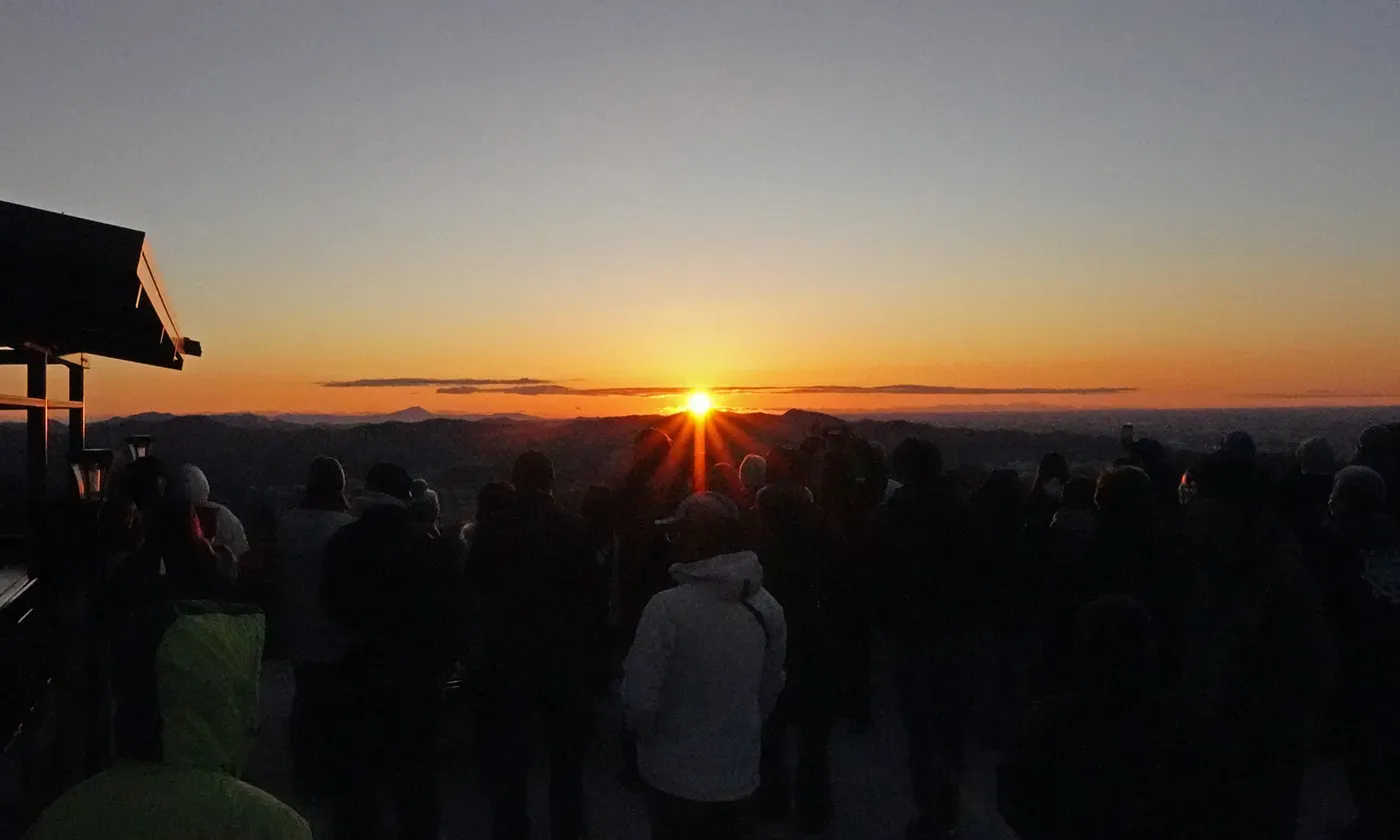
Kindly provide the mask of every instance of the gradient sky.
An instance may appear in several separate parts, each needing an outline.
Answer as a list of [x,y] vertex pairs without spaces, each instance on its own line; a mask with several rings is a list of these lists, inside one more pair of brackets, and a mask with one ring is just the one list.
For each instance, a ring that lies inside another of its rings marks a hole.
[[1136,388],[1114,395],[735,394],[721,402],[743,407],[906,408],[992,403],[1163,406],[1400,401],[1400,3],[1395,0],[989,0],[858,2],[789,0],[353,3],[0,2],[0,197],[149,231],[183,328],[207,350],[180,375],[97,361],[90,396],[94,411],[377,411],[419,404],[439,411],[616,414],[659,408],[666,397],[437,393],[437,388],[322,388],[320,382],[369,378],[542,378],[576,389],[622,386],[919,384],[985,388]]

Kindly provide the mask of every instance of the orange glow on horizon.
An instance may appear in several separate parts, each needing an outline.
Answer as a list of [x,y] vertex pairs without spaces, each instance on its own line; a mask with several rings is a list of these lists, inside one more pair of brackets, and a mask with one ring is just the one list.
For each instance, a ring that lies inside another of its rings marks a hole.
[[693,416],[699,419],[703,419],[714,407],[712,398],[709,394],[703,391],[695,391],[688,395],[686,402],[686,408]]

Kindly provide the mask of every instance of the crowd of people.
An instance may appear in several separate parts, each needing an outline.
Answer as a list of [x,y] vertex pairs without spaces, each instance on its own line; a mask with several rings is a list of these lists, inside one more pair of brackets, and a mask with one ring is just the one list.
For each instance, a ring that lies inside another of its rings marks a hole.
[[[820,836],[834,819],[830,740],[842,720],[858,732],[870,725],[874,663],[889,660],[906,742],[913,817],[907,840],[950,837],[960,821],[966,752],[973,738],[1005,751],[997,786],[1000,813],[1021,838],[1294,837],[1305,768],[1323,752],[1344,757],[1358,811],[1354,837],[1400,837],[1400,530],[1400,436],[1382,426],[1366,431],[1345,467],[1321,438],[1302,443],[1287,476],[1265,470],[1248,435],[1237,432],[1183,470],[1155,440],[1126,440],[1123,458],[1097,476],[1078,474],[1062,455],[1047,454],[1028,488],[1014,471],[996,470],[969,493],[951,478],[934,443],[911,437],[889,451],[842,428],[695,473],[663,432],[649,428],[634,440],[632,466],[617,485],[592,487],[576,514],[554,499],[554,466],[542,452],[520,454],[508,479],[481,489],[475,519],[459,532],[439,527],[437,495],[395,464],[373,466],[352,505],[340,463],[325,457],[311,464],[303,501],[281,518],[274,545],[296,691],[290,736],[301,794],[331,800],[336,840],[383,836],[374,804],[381,790],[393,794],[398,837],[437,838],[442,823],[434,754],[448,678],[467,688],[495,840],[529,838],[528,780],[535,755],[547,755],[549,835],[557,840],[589,837],[582,769],[608,696],[621,702],[627,757],[618,777],[644,794],[655,839],[748,837],[758,824]],[[204,799],[170,814],[187,837],[309,837],[296,812],[235,779],[247,749],[214,744],[216,733],[250,723],[248,709],[210,701],[212,691],[247,699],[249,640],[262,644],[262,619],[229,604],[247,539],[229,513],[211,510],[203,474],[144,458],[122,470],[102,518],[112,586],[101,613],[112,638],[117,757],[131,761],[70,791],[39,821],[34,838],[60,840],[180,795]],[[202,667],[178,669],[180,657],[200,657]]]

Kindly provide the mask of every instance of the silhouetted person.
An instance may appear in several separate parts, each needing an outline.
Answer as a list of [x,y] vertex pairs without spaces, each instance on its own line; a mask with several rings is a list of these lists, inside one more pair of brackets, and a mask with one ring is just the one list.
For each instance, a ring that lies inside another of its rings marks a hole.
[[1323,437],[1313,437],[1299,445],[1296,455],[1296,469],[1289,474],[1281,486],[1279,502],[1280,512],[1284,521],[1299,540],[1312,573],[1317,576],[1321,553],[1325,552],[1328,503],[1337,469],[1333,449]]
[[508,482],[497,481],[486,484],[478,491],[475,517],[464,525],[460,532],[460,539],[465,549],[469,550],[480,524],[493,515],[507,511],[513,506],[515,498],[515,490]]
[[1192,552],[1202,560],[1206,589],[1192,615],[1194,641],[1184,660],[1184,684],[1193,703],[1220,723],[1237,752],[1239,773],[1231,792],[1238,806],[1242,836],[1291,839],[1296,831],[1308,724],[1325,689],[1330,666],[1330,650],[1319,595],[1303,568],[1298,543],[1272,513],[1263,477],[1255,464],[1222,451],[1211,455],[1192,469],[1196,489],[1187,514],[1194,534]]
[[673,441],[658,429],[648,428],[637,434],[632,447],[633,462],[617,491],[619,589],[620,611],[619,640],[623,646],[630,644],[643,608],[652,595],[670,586],[666,559],[667,549],[654,523],[670,514],[689,492],[683,477],[672,462]]
[[295,692],[290,723],[291,744],[298,785],[310,797],[328,789],[332,756],[332,733],[327,727],[336,717],[337,694],[342,689],[338,677],[348,650],[343,632],[326,613],[323,598],[325,548],[336,531],[353,521],[345,495],[345,475],[339,462],[332,458],[316,458],[309,468],[305,494],[298,506],[279,517],[275,545],[288,643],[288,658],[295,672]]
[[[1400,486],[1400,432],[1394,431],[1390,427],[1377,425],[1367,428],[1359,438],[1357,448],[1350,461],[1350,465],[1369,467],[1382,476],[1389,488]],[[1400,518],[1400,493],[1391,492],[1389,506],[1392,515]]]
[[752,507],[758,493],[766,484],[767,463],[765,458],[756,454],[747,454],[739,465],[740,480],[745,496],[747,507]]
[[451,541],[429,538],[409,512],[412,477],[396,464],[377,464],[366,475],[366,494],[359,502],[360,517],[337,532],[326,546],[323,598],[329,616],[344,632],[348,648],[339,682],[342,716],[332,724],[336,744],[335,836],[340,840],[377,836],[377,792],[387,785],[395,799],[400,838],[436,838],[441,816],[433,751],[440,711],[442,683],[460,651],[465,633],[461,626],[465,587],[460,554]]
[[1047,575],[1054,576],[1060,569],[1082,562],[1093,540],[1095,520],[1095,508],[1094,499],[1096,483],[1092,478],[1076,477],[1066,484],[1062,504],[1051,521],[1049,538],[1047,547],[1049,554],[1046,564]]
[[909,769],[918,816],[907,830],[910,840],[945,836],[957,826],[960,810],[960,784],[964,767],[968,677],[968,654],[979,618],[963,533],[963,513],[956,498],[943,479],[941,453],[931,442],[910,438],[895,448],[892,457],[894,472],[903,485],[877,514],[874,577],[878,592],[876,616],[895,644],[895,680],[907,742]]
[[195,506],[189,501],[171,497],[168,491],[173,481],[166,467],[154,457],[145,457],[127,464],[113,482],[112,497],[104,505],[104,519],[110,506],[116,542],[120,545],[104,607],[109,620],[118,620],[120,615],[136,613],[161,601],[176,600],[225,599],[233,596],[237,570],[229,550],[216,548],[204,534]]
[[998,774],[998,804],[1004,818],[1023,840],[1078,840],[1082,838],[1192,838],[1221,836],[1226,798],[1220,786],[1228,777],[1219,734],[1191,721],[1179,701],[1163,691],[1157,680],[1156,638],[1148,610],[1127,595],[1110,595],[1097,600],[1083,610],[1078,623],[1077,672],[1072,691],[1036,705]]
[[747,507],[740,472],[730,463],[718,463],[709,467],[707,471],[707,484],[706,489],[720,494],[733,501],[742,508]]
[[479,707],[483,768],[491,801],[493,840],[524,840],[529,837],[527,783],[538,732],[549,757],[549,820],[552,840],[581,840],[587,836],[581,766],[592,735],[590,665],[595,657],[602,628],[600,596],[607,582],[595,558],[582,520],[564,511],[553,498],[553,465],[541,452],[526,452],[517,458],[511,476],[517,494],[511,509],[479,522],[468,565],[483,605],[484,648]]
[[238,779],[250,755],[260,713],[257,702],[265,632],[264,616],[252,607],[224,607],[208,602],[175,602],[153,605],[122,625],[113,642],[112,694],[115,706],[112,736],[117,763],[66,792],[45,810],[26,836],[30,840],[87,840],[92,837],[119,840],[311,840],[313,832],[301,816],[271,795]]
[[[787,683],[764,732],[761,801],[764,817],[771,822],[784,823],[792,812],[794,793],[798,825],[808,833],[821,833],[832,819],[829,745],[832,728],[846,694],[842,664],[850,659],[849,627],[846,613],[845,576],[839,565],[820,510],[807,490],[795,481],[781,480],[786,471],[779,469],[777,481],[759,492],[755,508],[757,524],[755,546],[764,574],[764,587],[782,604],[788,627]],[[788,735],[796,731],[797,765],[795,791],[787,760]],[[776,459],[781,465],[790,456],[785,452]]]
[[1350,784],[1359,814],[1355,836],[1367,840],[1396,837],[1400,830],[1400,674],[1400,532],[1386,508],[1386,487],[1380,475],[1368,467],[1350,466],[1338,472],[1331,498],[1327,549],[1322,567],[1324,593],[1340,656],[1337,694]]
[[1257,453],[1256,445],[1252,437],[1246,430],[1234,430],[1224,436],[1219,451],[1225,455],[1232,458],[1245,461],[1253,461]]
[[737,840],[742,836],[744,804],[759,787],[762,728],[782,689],[787,632],[783,610],[763,586],[763,572],[753,551],[735,551],[740,535],[737,506],[718,494],[699,493],[684,502],[662,525],[670,532],[676,587],[654,596],[646,607],[626,663],[621,698],[628,723],[637,736],[640,773],[649,788],[653,840]]
[[1001,744],[1028,697],[1035,634],[1043,613],[1045,582],[1038,555],[1030,548],[1025,531],[1027,521],[1025,488],[1020,477],[1013,469],[994,469],[974,495],[970,507],[970,563],[979,580],[976,608],[981,617],[975,663],[977,695],[989,702],[983,735],[989,744]]
[[236,576],[238,563],[248,554],[250,546],[243,524],[228,508],[210,500],[210,486],[207,478],[200,468],[192,464],[185,464],[178,467],[170,486],[168,496],[171,501],[193,505],[199,512],[202,529],[213,547],[225,551],[228,559],[232,561],[232,573]]
[[1065,487],[1070,479],[1068,461],[1058,453],[1053,452],[1047,454],[1042,458],[1029,494],[1025,503],[1025,514],[1031,531],[1043,531],[1048,529],[1051,520],[1062,503]]
[[438,521],[441,515],[441,501],[438,493],[430,487],[426,480],[416,479],[412,487],[409,508],[412,518],[427,535],[434,538],[441,536],[441,531],[438,526]]

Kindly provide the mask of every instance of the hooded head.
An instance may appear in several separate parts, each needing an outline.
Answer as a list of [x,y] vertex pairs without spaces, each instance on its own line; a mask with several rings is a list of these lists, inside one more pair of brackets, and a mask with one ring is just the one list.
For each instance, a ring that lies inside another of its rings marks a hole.
[[117,758],[239,775],[246,764],[260,719],[258,692],[265,633],[265,618],[255,607],[220,605],[209,602],[166,602],[130,622],[113,642],[114,744]]
[[1102,516],[1112,520],[1136,522],[1150,516],[1155,510],[1155,496],[1151,479],[1143,469],[1135,466],[1118,466],[1110,469],[1100,476],[1095,490],[1095,503]]
[[1220,451],[1231,457],[1243,460],[1254,460],[1257,450],[1253,437],[1245,430],[1236,430],[1227,434],[1223,439]]
[[925,486],[938,479],[944,469],[940,450],[933,442],[918,438],[911,437],[904,440],[896,446],[892,454],[892,470],[895,478],[906,485],[917,487]]
[[169,487],[168,496],[171,501],[175,502],[192,504],[197,506],[207,504],[210,497],[210,487],[207,478],[200,468],[192,464],[185,464],[177,468]]
[[1306,440],[1299,445],[1296,455],[1300,470],[1303,475],[1331,475],[1335,473],[1336,469],[1335,457],[1332,448],[1326,439],[1322,437],[1314,437]]
[[374,506],[378,504],[391,504],[404,508],[411,499],[413,479],[405,469],[395,464],[387,463],[378,463],[371,467],[366,476],[366,493],[370,497],[368,506]]
[[1395,454],[1395,445],[1394,436],[1388,427],[1379,425],[1367,428],[1360,436],[1355,454],[1352,459],[1352,464],[1369,467],[1383,473],[1391,468]]

